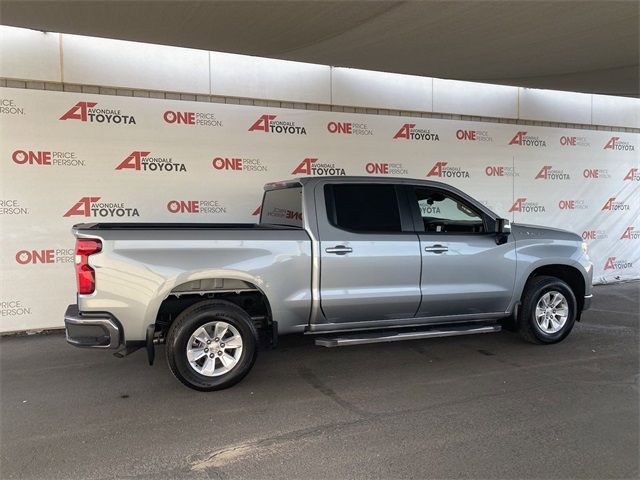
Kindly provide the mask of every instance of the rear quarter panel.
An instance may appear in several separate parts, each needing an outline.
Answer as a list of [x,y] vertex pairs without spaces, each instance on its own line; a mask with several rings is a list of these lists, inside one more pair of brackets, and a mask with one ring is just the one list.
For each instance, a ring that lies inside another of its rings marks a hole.
[[126,341],[144,340],[146,327],[154,322],[162,301],[167,298],[174,287],[189,281],[210,278],[232,278],[252,283],[268,297],[273,317],[282,333],[302,330],[308,324],[311,302],[311,242],[305,230],[265,230],[235,229],[229,230],[204,229],[200,230],[114,230],[78,231],[78,237],[103,239],[103,250],[90,258],[90,264],[96,269],[96,291],[90,295],[78,295],[80,311],[107,311],[116,316],[124,327]]

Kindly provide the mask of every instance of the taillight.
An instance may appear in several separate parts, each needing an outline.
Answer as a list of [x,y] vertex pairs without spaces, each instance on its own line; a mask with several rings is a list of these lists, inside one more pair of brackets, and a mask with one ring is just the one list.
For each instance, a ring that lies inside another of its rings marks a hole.
[[102,248],[102,244],[100,240],[90,239],[77,239],[75,246],[75,265],[77,284],[77,289],[79,294],[90,294],[94,292],[95,288],[95,271],[88,263],[88,257],[93,254],[100,252]]

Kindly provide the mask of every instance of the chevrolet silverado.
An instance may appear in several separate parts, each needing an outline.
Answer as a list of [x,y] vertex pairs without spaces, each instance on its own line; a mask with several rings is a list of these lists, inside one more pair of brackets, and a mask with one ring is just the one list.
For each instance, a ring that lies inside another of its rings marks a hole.
[[543,345],[563,341],[592,299],[592,265],[580,235],[563,230],[511,223],[461,191],[443,183],[408,179],[360,177],[306,177],[265,185],[259,224],[92,223],[75,225],[77,304],[69,306],[64,317],[68,342],[75,346],[114,349],[119,357],[145,346],[152,363],[156,344],[164,344],[170,370],[185,385],[205,392],[235,385],[251,370],[262,342],[275,345],[279,335],[296,333],[316,336],[316,345],[337,346],[492,332],[505,328],[518,331],[525,340]]

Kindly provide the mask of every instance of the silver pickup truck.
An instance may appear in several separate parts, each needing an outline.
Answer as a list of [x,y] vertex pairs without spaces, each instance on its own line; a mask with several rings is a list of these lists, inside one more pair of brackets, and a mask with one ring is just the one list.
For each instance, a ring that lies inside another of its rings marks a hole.
[[565,339],[592,299],[592,265],[580,236],[563,230],[510,223],[456,188],[437,182],[406,179],[359,177],[309,177],[266,184],[259,224],[199,224],[117,223],[81,224],[73,227],[76,243],[77,304],[69,306],[65,315],[67,341],[75,346],[114,349],[119,357],[145,346],[151,364],[157,344],[164,343],[171,372],[187,386],[204,391],[223,389],[237,383],[249,372],[263,341],[275,346],[279,335],[296,333],[315,335],[317,345],[336,346],[491,332],[506,328],[518,331],[525,340],[545,345]]

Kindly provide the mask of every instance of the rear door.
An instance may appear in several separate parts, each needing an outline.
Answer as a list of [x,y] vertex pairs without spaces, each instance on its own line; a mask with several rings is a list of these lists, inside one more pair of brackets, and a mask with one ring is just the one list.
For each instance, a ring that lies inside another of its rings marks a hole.
[[408,187],[407,195],[416,220],[422,258],[422,269],[421,282],[422,300],[417,317],[434,317],[456,315],[482,316],[505,312],[511,300],[516,272],[515,243],[512,236],[503,237],[501,241],[491,227],[492,219],[470,201],[452,191],[430,187]]
[[387,183],[336,183],[318,184],[316,191],[316,203],[320,240],[320,286],[321,308],[329,323],[339,323],[410,318],[414,316],[421,300],[420,283],[421,255],[417,236],[413,230],[413,223],[406,206],[406,197],[402,196],[400,187]]

